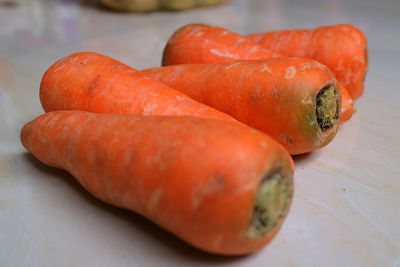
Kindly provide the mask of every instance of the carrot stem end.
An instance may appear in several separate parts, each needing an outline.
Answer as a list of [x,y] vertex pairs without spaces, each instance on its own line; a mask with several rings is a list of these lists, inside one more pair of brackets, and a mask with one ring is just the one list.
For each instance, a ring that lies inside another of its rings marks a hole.
[[252,221],[247,235],[251,238],[258,238],[264,236],[274,228],[280,220],[288,211],[293,189],[287,181],[280,173],[275,173],[263,179],[256,194],[253,209]]
[[316,100],[316,112],[317,120],[318,124],[322,131],[324,131],[330,128],[338,122],[339,116],[339,110],[338,97],[335,88],[332,86],[327,86],[320,91],[317,95]]

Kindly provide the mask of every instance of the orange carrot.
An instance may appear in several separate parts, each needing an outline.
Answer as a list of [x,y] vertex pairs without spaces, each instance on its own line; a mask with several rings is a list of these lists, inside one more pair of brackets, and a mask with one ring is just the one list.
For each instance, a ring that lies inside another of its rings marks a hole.
[[[205,64],[227,62],[237,60],[260,59],[267,59],[280,56],[277,52],[275,53],[246,38],[241,35],[220,27],[217,27],[204,24],[190,24],[182,27],[173,34],[169,40],[164,50],[163,57],[163,65],[188,64]],[[342,122],[349,120],[353,112],[353,100],[347,92],[342,93],[342,108],[341,113],[346,114],[340,118]],[[347,90],[341,86],[342,92]]]
[[241,61],[213,64],[185,64],[142,70],[146,74],[157,79],[171,87],[181,91],[199,102],[206,104],[230,115],[243,123],[267,133],[277,140],[292,154],[299,154],[309,152],[328,144],[336,134],[341,103],[341,92],[337,85],[335,77],[327,67],[311,59],[293,58],[273,58],[275,59]]
[[140,115],[187,115],[230,120],[234,120],[225,114],[191,99],[185,95],[138,71],[111,58],[95,53],[83,52],[74,54],[60,60],[48,69],[44,75],[40,87],[40,100],[45,111],[66,110],[82,110],[100,113],[130,113]]
[[340,122],[342,122],[342,123],[347,121],[351,118],[354,113],[354,102],[347,90],[346,90],[340,82],[338,82],[338,85],[341,90],[342,94],[342,100],[341,105]]
[[164,66],[168,65],[202,63],[217,63],[238,60],[244,60],[270,58],[277,56],[272,52],[263,48],[259,45],[241,35],[220,27],[216,27],[204,24],[190,24],[180,28],[172,35],[164,49],[162,63]]
[[261,248],[269,242],[278,231],[289,209],[292,197],[293,162],[287,152],[273,139],[255,130],[240,124],[221,120],[215,120],[185,116],[137,116],[130,114],[99,114],[80,111],[57,111],[46,113],[23,127],[21,134],[21,141],[26,148],[45,164],[66,170],[73,175],[82,186],[97,198],[111,204],[134,211],[146,217],[196,247],[213,253],[233,255],[250,253]]
[[326,26],[313,29],[289,30],[258,33],[247,35],[247,37],[266,48],[285,56],[308,57],[316,60],[328,66],[335,74],[337,78],[347,89],[353,99],[357,99],[362,95],[364,88],[363,81],[367,73],[368,61],[367,40],[361,31],[352,25],[344,24],[338,24],[340,25]]

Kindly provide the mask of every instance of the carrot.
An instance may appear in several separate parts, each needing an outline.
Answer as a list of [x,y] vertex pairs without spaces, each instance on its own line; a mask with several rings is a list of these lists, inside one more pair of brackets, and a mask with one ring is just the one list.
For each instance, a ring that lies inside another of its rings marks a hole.
[[354,102],[349,93],[343,86],[339,81],[338,84],[338,85],[341,90],[342,96],[341,108],[340,117],[340,122],[342,122],[342,123],[347,121],[351,118],[354,113]]
[[293,162],[287,152],[273,139],[255,130],[240,124],[226,121],[183,116],[137,116],[130,114],[99,114],[80,111],[57,111],[47,113],[25,125],[21,133],[22,144],[41,161],[48,165],[64,169],[71,173],[82,186],[97,198],[110,204],[137,212],[196,247],[209,252],[229,255],[246,254],[261,248],[269,242],[278,231],[289,209],[293,191]]
[[40,87],[40,100],[45,111],[66,110],[82,110],[100,113],[130,113],[140,115],[186,115],[222,119],[233,120],[230,116],[191,99],[185,95],[138,71],[111,58],[95,53],[83,52],[71,55],[58,61],[47,70],[42,79]]
[[263,48],[259,45],[241,35],[220,27],[217,27],[204,24],[189,24],[178,29],[170,38],[163,52],[162,65],[190,64],[197,63],[217,63],[238,60],[246,60],[266,58],[270,58],[278,56],[269,50]]
[[[204,24],[190,24],[179,28],[170,38],[164,50],[163,57],[163,65],[190,64],[205,64],[227,62],[236,60],[267,59],[275,57],[282,57],[277,52],[275,53],[246,38],[241,35],[220,27],[217,27]],[[342,108],[341,113],[346,114],[340,117],[342,122],[347,121],[353,113],[353,100],[347,92],[342,93]],[[347,90],[342,86],[341,87],[342,92]]]
[[328,144],[336,134],[341,103],[341,92],[337,85],[335,77],[327,67],[311,59],[293,58],[273,58],[275,59],[241,61],[213,64],[185,64],[142,70],[146,74],[157,79],[171,87],[181,91],[199,102],[206,104],[230,115],[243,123],[267,133],[277,140],[292,154],[299,154],[312,151]]
[[367,73],[368,61],[367,40],[361,31],[352,25],[344,24],[338,24],[340,25],[326,26],[313,29],[289,30],[258,33],[247,35],[247,37],[266,48],[282,55],[292,57],[292,56],[307,57],[314,59],[328,66],[335,74],[337,78],[347,89],[353,99],[357,99],[362,95],[364,88],[363,82]]

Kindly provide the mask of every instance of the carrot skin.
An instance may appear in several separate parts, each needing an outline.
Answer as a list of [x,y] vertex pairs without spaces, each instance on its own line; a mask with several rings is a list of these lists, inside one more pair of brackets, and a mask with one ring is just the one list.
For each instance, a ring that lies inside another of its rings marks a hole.
[[278,55],[271,51],[263,48],[256,43],[241,35],[220,27],[217,27],[204,24],[191,24],[183,26],[172,35],[163,51],[162,66],[181,64],[210,63],[216,63],[239,60],[249,60],[256,59],[277,57]]
[[63,58],[50,67],[43,76],[40,87],[40,101],[45,111],[68,110],[81,110],[99,113],[129,113],[139,115],[185,115],[229,120],[234,121],[231,117],[214,109],[193,100],[182,93],[168,87],[160,82],[145,75],[139,71],[106,56],[91,52],[81,52]]
[[351,118],[354,113],[354,102],[347,90],[338,82],[338,86],[340,87],[342,95],[342,102],[340,118],[340,122],[343,123],[347,121]]
[[[266,245],[278,231],[288,211],[292,197],[293,171],[293,161],[284,148],[271,138],[251,128],[232,122],[184,116],[137,116],[129,114],[99,114],[80,111],[56,111],[47,113],[28,123],[23,128],[21,134],[22,144],[41,161],[45,164],[66,170],[74,176],[80,184],[96,197],[108,203],[137,212],[198,248],[213,253],[231,255],[247,254],[259,249]],[[252,223],[255,195],[260,185],[270,173],[278,172],[286,186],[281,193],[285,193],[286,198],[280,214],[268,232],[256,238],[249,236],[249,228]]]
[[146,69],[144,73],[184,93],[195,100],[208,105],[228,114],[236,119],[273,137],[287,149],[290,154],[297,154],[306,153],[322,147],[329,143],[336,134],[338,126],[336,122],[327,130],[322,130],[317,123],[316,112],[316,101],[318,92],[327,87],[333,86],[337,96],[335,103],[337,111],[334,116],[338,117],[341,104],[341,91],[337,85],[335,77],[327,67],[311,59],[291,58],[273,58],[275,59],[241,61],[212,64],[186,64]]
[[[276,57],[284,57],[279,54],[280,50],[274,51],[270,49],[276,49],[276,46],[264,46],[263,42],[257,43],[253,40],[259,40],[255,37],[251,39],[223,28],[204,24],[190,24],[182,27],[175,32],[170,38],[164,50],[163,57],[163,66],[182,64],[206,64],[228,62],[238,60],[270,59]],[[352,115],[353,101],[348,93],[345,91],[342,95],[342,113],[345,114],[341,118],[342,122],[347,121]],[[341,87],[342,92],[347,90],[343,85]],[[300,53],[294,56],[302,56]]]
[[362,32],[354,26],[346,24],[337,24],[339,25],[325,26],[313,29],[286,30],[251,34],[246,36],[248,38],[259,44],[263,47],[281,55],[291,57],[308,57],[318,61],[329,67],[335,74],[338,80],[348,91],[353,99],[357,99],[363,94],[364,86],[364,82],[368,67],[368,57],[367,42],[366,38]]

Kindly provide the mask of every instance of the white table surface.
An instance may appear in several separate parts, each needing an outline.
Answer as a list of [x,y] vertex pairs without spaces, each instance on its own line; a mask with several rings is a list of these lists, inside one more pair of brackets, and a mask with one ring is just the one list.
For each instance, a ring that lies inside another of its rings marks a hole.
[[[400,266],[400,83],[400,1],[353,0],[329,1],[310,0],[290,1],[285,0],[233,1],[227,5],[183,12],[158,12],[147,14],[125,14],[110,12],[100,8],[91,1],[57,1],[21,0],[16,5],[0,3],[0,266],[226,266]],[[222,26],[244,34],[252,32],[291,28],[304,28],[341,23],[350,23],[360,28],[367,36],[370,55],[370,68],[367,76],[365,94],[356,104],[357,112],[350,121],[342,126],[333,142],[323,149],[310,154],[296,157],[295,194],[291,210],[280,232],[272,242],[260,252],[244,257],[223,257],[206,254],[191,247],[138,215],[103,204],[92,197],[81,188],[68,173],[45,166],[24,150],[19,141],[20,128],[28,121],[43,113],[38,96],[39,83],[45,70],[58,59],[76,51],[94,51],[111,56],[138,69],[159,65],[164,44],[172,32],[180,26],[194,21]]]

